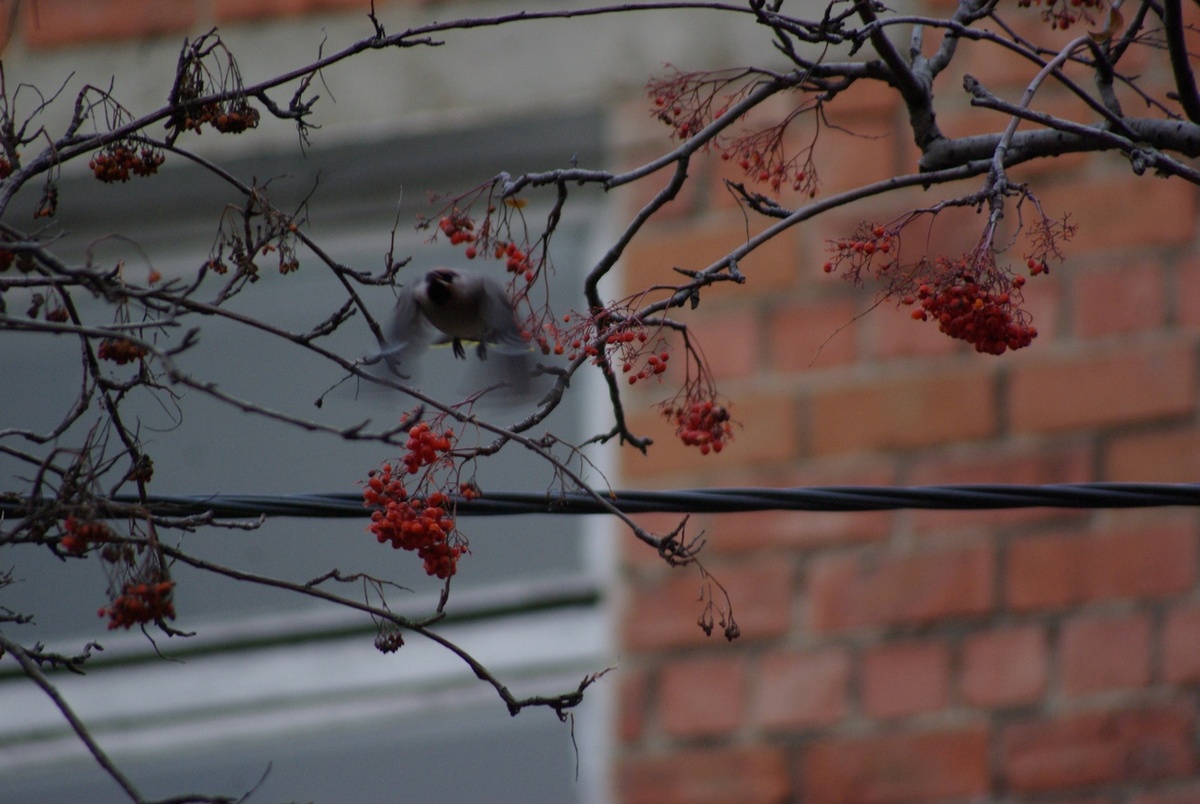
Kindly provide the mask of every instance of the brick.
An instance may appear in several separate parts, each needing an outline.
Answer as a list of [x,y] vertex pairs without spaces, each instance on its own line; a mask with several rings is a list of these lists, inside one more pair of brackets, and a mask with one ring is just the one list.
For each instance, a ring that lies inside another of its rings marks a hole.
[[746,708],[746,663],[742,656],[706,657],[671,661],[660,670],[656,698],[659,709],[659,722],[667,735],[677,738],[690,738],[725,734],[736,730],[744,720]]
[[225,22],[265,19],[276,17],[297,16],[331,10],[350,10],[362,12],[362,0],[215,0],[213,10],[217,20]]
[[760,665],[757,688],[756,725],[771,730],[793,730],[810,729],[834,724],[846,716],[849,681],[852,666],[849,654],[844,649],[832,648],[812,651],[780,651],[763,655]]
[[[709,536],[709,550],[739,552],[775,547],[797,550],[805,550],[830,545],[882,541],[890,534],[896,514],[889,511],[859,511],[837,512],[807,511],[760,511],[695,518],[697,531],[704,530]],[[726,484],[772,487],[805,487],[839,485],[865,485],[886,486],[895,482],[895,473],[875,460],[867,464],[822,466],[807,461],[802,471],[752,473],[745,480],[725,478]]]
[[1200,475],[1200,431],[1190,424],[1148,432],[1140,432],[1112,439],[1104,453],[1104,479],[1110,481],[1147,482],[1194,482]]
[[809,746],[801,756],[802,794],[799,800],[831,804],[842,802],[858,804],[883,804],[924,801],[981,795],[988,790],[988,737],[983,726],[945,731],[914,733],[895,733],[872,737],[822,740]]
[[1069,620],[1063,624],[1059,638],[1060,670],[1063,693],[1068,696],[1080,696],[1117,689],[1141,687],[1148,683],[1150,676],[1150,622],[1143,614],[1117,617],[1083,617]]
[[1031,321],[1038,330],[1038,336],[1031,350],[1047,350],[1053,341],[1061,337],[1065,328],[1065,309],[1069,306],[1066,292],[1063,287],[1061,272],[1056,272],[1053,277],[1039,276],[1034,284],[1025,286],[1023,308],[1029,313]]
[[1164,625],[1162,650],[1163,676],[1166,681],[1175,683],[1200,681],[1200,604],[1191,603],[1183,605],[1168,612]]
[[1190,347],[1171,344],[1156,344],[1119,348],[1086,355],[1059,355],[1033,362],[1012,365],[1008,388],[1010,423],[1014,432],[1040,432],[1109,426],[1191,413],[1196,403],[1193,357]]
[[863,338],[868,344],[868,354],[879,360],[918,356],[927,357],[943,357],[961,352],[965,349],[963,342],[949,337],[939,331],[936,324],[916,321],[911,318],[911,308],[885,304],[871,311],[869,315],[854,324],[864,330]]
[[[860,82],[854,91],[861,90],[859,102],[852,108],[840,97],[828,107],[829,118],[834,125],[844,127],[844,131],[824,127],[814,150],[813,157],[820,183],[820,194],[827,196],[891,178],[899,169],[900,155],[911,138],[906,126],[898,125],[898,94]],[[905,140],[900,140],[900,132],[904,132]]]
[[886,643],[868,650],[863,657],[861,672],[861,701],[867,715],[877,718],[901,717],[941,709],[947,706],[949,698],[950,652],[946,645],[939,641],[924,640]]
[[698,749],[679,751],[656,755],[637,754],[619,760],[617,771],[619,800],[627,804],[777,804],[788,799],[791,789],[786,759],[782,751],[763,746],[740,748]]
[[[988,444],[969,449],[958,448],[950,452],[936,452],[917,459],[905,480],[910,485],[973,484],[1031,484],[1085,482],[1093,480],[1093,452],[1089,444],[1074,443],[1054,445],[1043,442],[1014,446]],[[1005,525],[1049,519],[1076,518],[1084,514],[1066,509],[1021,508],[1006,510],[954,511],[920,510],[912,512],[914,529],[920,533],[949,528]]]
[[[670,173],[662,172],[649,179],[645,179],[621,186],[611,191],[610,196],[614,205],[632,215],[652,202],[669,181]],[[703,184],[693,179],[685,182],[677,192],[675,197],[660,206],[654,220],[659,224],[675,221],[683,222],[700,211],[703,192]],[[662,155],[663,150],[662,146],[641,150],[642,158],[637,161],[637,165],[645,164]]]
[[1049,534],[1016,539],[1009,545],[1005,575],[1007,579],[1006,596],[1009,607],[1018,610],[1057,608],[1106,599],[1156,597],[1180,593],[1193,585],[1196,573],[1195,527],[1186,519],[1174,516],[1160,523],[1136,525],[1101,533]]
[[619,741],[627,743],[639,741],[646,730],[646,717],[649,704],[649,681],[648,672],[643,669],[630,670],[623,666],[619,669],[617,699],[617,733]]
[[707,517],[699,521],[698,527],[705,531],[709,539],[709,549],[725,552],[739,552],[775,547],[797,550],[810,549],[828,545],[881,541],[886,539],[891,530],[894,514],[886,511],[844,512],[762,511]]
[[1193,331],[1200,329],[1200,258],[1193,256],[1182,260],[1177,267],[1174,288],[1170,301],[1175,305],[1175,316],[1181,326]]
[[[753,231],[748,233],[743,217],[730,215],[692,220],[655,227],[642,232],[631,242],[624,255],[624,285],[628,292],[638,292],[656,282],[678,284],[684,278],[672,270],[675,266],[692,270],[703,269],[745,243]],[[745,285],[719,284],[701,292],[702,303],[731,296],[783,288],[793,284],[800,269],[801,260],[795,231],[787,231],[763,244],[738,263],[746,281]]]
[[1069,715],[1056,719],[1021,722],[1004,727],[1001,733],[1000,762],[1005,783],[1015,792],[1067,790],[1089,786],[1164,779],[1186,775],[1195,769],[1195,759],[1191,736],[1194,720],[1189,706],[1164,706],[1134,710],[1093,712]]
[[[1127,173],[1093,179],[1059,183],[1041,188],[1038,194],[1046,214],[1053,218],[1070,212],[1070,221],[1079,228],[1069,246],[1069,257],[1077,258],[1093,252],[1104,254],[1116,249],[1133,249],[1141,246],[1158,248],[1189,243],[1193,239],[1196,225],[1196,188],[1182,182],[1173,182],[1149,176],[1138,178]],[[1114,215],[1112,199],[1136,199],[1137,215]]]
[[814,391],[810,403],[810,437],[812,453],[818,456],[862,450],[898,449],[982,438],[994,433],[996,425],[994,378],[982,369],[939,370],[928,370]]
[[818,558],[813,563],[807,586],[809,627],[821,632],[906,623],[926,623],[945,618],[979,616],[992,610],[994,602],[994,553],[989,545],[976,545],[971,547],[905,554],[883,554],[866,557],[838,555]]
[[27,9],[23,15],[24,42],[32,48],[45,48],[92,42],[146,38],[186,32],[197,23],[197,4],[191,0],[175,0],[169,3],[158,0],[38,0],[35,9]]
[[[687,322],[692,329],[692,337],[701,349],[714,378],[719,382],[748,376],[759,369],[760,357],[764,350],[763,338],[760,329],[761,315],[757,309],[744,305],[736,307],[701,308],[695,319]],[[672,357],[672,362],[685,360],[682,351]],[[673,368],[677,371],[684,369],[683,363]]]
[[1046,635],[1040,626],[1022,626],[981,632],[969,636],[964,640],[962,649],[961,688],[964,702],[970,705],[986,707],[1005,707],[1029,704],[1038,700],[1046,690],[1049,671]]
[[[978,78],[990,91],[1003,93],[1005,89],[1023,89],[1037,72],[1036,65],[1005,48],[996,47],[986,42],[976,42],[960,39],[954,62],[954,75],[969,74]],[[1065,45],[1077,32],[1073,29],[1064,33],[1050,28],[1035,14],[1004,14],[1005,24],[1011,26],[1023,37],[1030,37],[1040,45],[1055,50]],[[930,53],[937,39],[930,39],[926,45],[926,52]],[[1002,130],[1005,119],[1001,118],[999,123],[993,122],[993,128],[998,125]],[[1042,101],[1042,92],[1038,93],[1038,100]],[[977,117],[980,109],[972,109]]]
[[1136,795],[1130,799],[1130,804],[1194,804],[1200,800],[1200,781],[1194,780],[1189,782],[1173,785],[1163,789],[1152,792],[1144,792]]
[[786,303],[771,310],[767,323],[769,336],[765,345],[770,354],[771,367],[782,372],[804,372],[852,363],[857,357],[859,333],[857,324],[854,320],[859,307],[852,299],[836,298],[823,300],[805,300]]
[[1166,305],[1165,286],[1161,268],[1155,263],[1142,260],[1078,273],[1074,278],[1075,287],[1074,291],[1075,331],[1077,335],[1087,338],[1147,331],[1161,326],[1165,318]]
[[[687,645],[723,643],[719,624],[711,637],[706,637],[696,621],[705,608],[700,596],[704,586],[693,567],[683,567],[671,572],[662,582],[634,586],[628,597],[623,619],[624,644],[630,650],[651,650]],[[709,566],[710,573],[724,586],[733,605],[735,619],[741,630],[740,644],[778,636],[786,631],[790,621],[793,572],[788,563],[772,558],[762,558],[732,566]],[[712,591],[714,605],[723,605],[726,600],[714,584]]]
[[626,400],[629,426],[635,434],[651,437],[654,441],[646,455],[632,449],[623,449],[620,457],[623,476],[634,480],[672,473],[684,473],[694,476],[706,473],[723,474],[734,468],[790,461],[798,455],[800,440],[793,399],[782,395],[758,395],[746,393],[731,401],[730,411],[735,423],[732,439],[720,454],[701,455],[696,447],[683,445],[676,435],[674,426],[650,403],[642,405]]

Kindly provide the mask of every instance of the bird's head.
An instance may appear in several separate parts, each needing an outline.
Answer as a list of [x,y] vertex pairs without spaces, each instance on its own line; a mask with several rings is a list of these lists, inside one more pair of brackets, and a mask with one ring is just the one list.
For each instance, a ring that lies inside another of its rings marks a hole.
[[443,305],[448,301],[453,293],[453,286],[458,277],[452,269],[439,268],[426,273],[426,291],[429,301],[436,305]]

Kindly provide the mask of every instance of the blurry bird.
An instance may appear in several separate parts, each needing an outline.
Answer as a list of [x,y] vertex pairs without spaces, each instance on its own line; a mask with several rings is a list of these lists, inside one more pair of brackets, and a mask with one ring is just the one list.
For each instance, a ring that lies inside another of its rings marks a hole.
[[[477,342],[476,353],[481,360],[489,359],[489,349],[501,383],[521,387],[527,384],[532,374],[529,345],[522,336],[513,307],[501,284],[492,278],[471,271],[449,268],[438,268],[428,272],[421,281],[400,291],[387,334],[389,343],[382,356],[391,370],[402,377],[401,369],[407,370],[413,359],[431,343],[451,343],[455,357],[465,359],[464,340]],[[442,334],[441,339],[429,331],[429,325]]]

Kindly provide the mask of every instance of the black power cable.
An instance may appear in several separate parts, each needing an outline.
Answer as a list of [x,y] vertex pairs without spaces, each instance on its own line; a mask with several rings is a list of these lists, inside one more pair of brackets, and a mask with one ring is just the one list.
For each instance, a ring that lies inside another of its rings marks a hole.
[[[1110,483],[1074,483],[1042,485],[974,484],[902,487],[838,486],[787,488],[746,488],[600,492],[614,507],[628,514],[656,512],[697,513],[728,513],[769,510],[821,511],[830,512],[911,509],[981,510],[1038,507],[1089,509],[1176,506],[1200,506],[1200,484]],[[304,494],[280,495],[177,495],[151,496],[144,504],[158,515],[185,516],[207,513],[224,518],[268,516],[331,518],[351,518],[367,516],[360,493]],[[458,516],[538,514],[598,514],[609,513],[592,495],[577,491],[554,495],[542,493],[488,493],[471,500],[452,497]],[[15,513],[28,509],[26,500],[0,497],[0,512]],[[135,497],[121,496],[113,501],[138,505]]]

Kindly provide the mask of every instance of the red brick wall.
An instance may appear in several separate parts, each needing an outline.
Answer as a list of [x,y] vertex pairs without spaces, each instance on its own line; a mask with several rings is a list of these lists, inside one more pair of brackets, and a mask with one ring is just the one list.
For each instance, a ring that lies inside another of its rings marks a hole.
[[[640,544],[625,544],[617,761],[618,795],[627,802],[713,801],[906,802],[985,799],[1155,804],[1200,802],[1196,709],[1200,670],[1200,590],[1197,573],[1197,513],[1191,510],[1075,511],[1033,509],[1007,512],[762,513],[693,517],[689,531],[707,533],[706,566],[727,589],[743,636],[732,644],[697,628],[699,580],[694,570],[668,568]],[[714,288],[688,318],[742,427],[729,450],[703,458],[680,446],[652,408],[654,390],[632,395],[633,428],[657,437],[650,456],[624,455],[624,482],[638,487],[988,482],[1193,481],[1200,477],[1200,431],[1196,409],[1200,298],[1196,190],[1180,182],[1135,177],[1117,159],[1073,156],[1023,170],[1052,215],[1069,211],[1080,228],[1064,266],[1026,288],[1040,334],[1032,348],[998,358],[978,355],[885,305],[858,319],[873,297],[821,272],[824,239],[847,234],[862,219],[885,219],[932,198],[915,192],[879,199],[796,228],[742,262],[746,286]],[[16,30],[30,48],[181,33],[197,25],[365,6],[360,0],[40,0],[22,7]],[[626,276],[640,287],[677,265],[699,269],[741,241],[747,222],[720,184],[726,167],[716,160],[694,164],[690,186],[627,252]],[[833,120],[870,138],[851,138],[826,129],[817,158],[826,194],[914,168],[915,150],[901,135],[904,117],[886,90],[855,90],[837,99]],[[963,67],[994,89],[1019,89],[1026,65],[978,55],[964,42]],[[941,110],[939,120],[949,135],[995,129],[995,119],[964,107]],[[958,224],[940,227],[930,249],[958,252],[978,235],[978,219],[965,213]],[[641,103],[616,115],[622,130],[649,126]],[[1048,90],[1041,99],[1070,114],[1070,102]],[[640,186],[621,198],[630,209],[652,189]],[[646,525],[669,531],[675,517],[645,517]]]
[[[688,533],[706,533],[705,566],[728,590],[743,635],[733,644],[698,629],[700,579],[694,570],[669,568],[630,538],[623,553],[627,589],[621,627],[618,789],[626,802],[902,802],[949,801],[1200,802],[1196,698],[1200,681],[1200,593],[1195,510],[1085,511],[1029,509],[1003,512],[763,513],[692,517]],[[824,240],[979,184],[878,199],[803,225],[740,263],[747,284],[708,291],[696,312],[686,312],[742,427],[722,454],[702,457],[676,443],[670,428],[648,406],[656,389],[638,390],[634,427],[657,438],[649,458],[628,452],[622,462],[626,483],[637,487],[824,484],[1035,483],[1079,481],[1196,481],[1200,476],[1197,376],[1200,321],[1197,190],[1183,182],[1136,176],[1117,158],[1072,156],[1022,170],[1052,216],[1068,212],[1079,228],[1064,265],[1028,283],[1025,295],[1041,334],[1031,348],[999,357],[978,355],[886,304],[859,318],[875,297],[822,272]],[[641,285],[674,267],[701,268],[745,238],[746,222],[719,184],[726,166],[716,160],[692,165],[695,184],[626,254],[627,281]],[[832,106],[833,119],[873,139],[822,134],[816,163],[825,193],[915,167],[915,151],[902,137],[904,114],[884,91],[855,92]],[[930,249],[958,253],[979,237],[980,220],[970,211],[935,232]],[[1015,98],[1029,69],[978,59],[964,69]],[[950,134],[995,130],[998,118],[965,107],[944,109],[938,118]],[[644,522],[664,533],[678,518],[656,515]],[[623,130],[641,126],[642,106],[633,105]]]
[[[341,10],[364,14],[370,9],[370,0],[10,0],[0,6],[5,17],[14,9],[19,23],[15,30],[25,45],[34,49],[70,46],[99,41],[135,40],[168,35],[177,38],[195,31],[198,25],[218,25],[254,20],[262,20]],[[424,5],[430,0],[376,0],[375,6],[380,10],[390,5]]]

